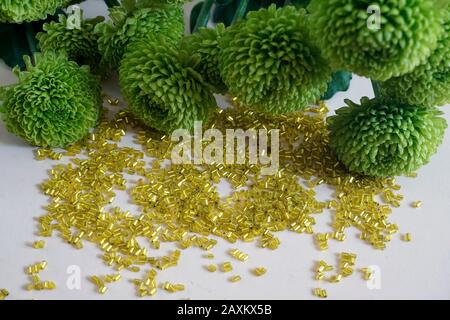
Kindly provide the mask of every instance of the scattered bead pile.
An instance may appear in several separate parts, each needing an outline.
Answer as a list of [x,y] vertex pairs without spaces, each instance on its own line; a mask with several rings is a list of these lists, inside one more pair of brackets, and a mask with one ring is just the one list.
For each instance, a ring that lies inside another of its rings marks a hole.
[[31,282],[25,286],[28,291],[37,290],[51,290],[56,289],[56,284],[52,281],[41,281],[39,274],[42,271],[47,267],[47,261],[43,261],[29,266],[25,269],[26,274],[28,274],[30,278]]
[[137,279],[133,280],[134,283],[136,287],[138,296],[142,297],[147,296],[152,296],[156,294],[157,292],[157,285],[156,278],[157,272],[155,269],[151,269],[147,274],[144,280]]
[[326,272],[330,272],[334,269],[333,266],[322,260],[318,262],[318,264],[315,270],[316,271],[315,276],[315,280],[326,280],[331,283],[337,283],[341,281],[343,277],[347,277],[353,274],[353,268],[356,262],[356,255],[352,253],[346,253],[344,252],[339,255],[339,260],[338,273],[326,279]]
[[[346,228],[355,227],[361,232],[359,237],[378,249],[384,249],[392,234],[397,232],[398,227],[387,220],[393,208],[398,206],[403,197],[396,192],[401,188],[393,179],[370,178],[348,174],[330,151],[328,145],[328,133],[325,122],[327,107],[322,103],[306,112],[286,115],[267,115],[247,110],[238,105],[233,108],[217,110],[208,126],[224,131],[229,128],[280,130],[280,168],[274,176],[260,175],[261,166],[256,164],[226,164],[176,165],[170,163],[171,151],[175,144],[169,137],[147,129],[140,129],[140,124],[124,111],[119,111],[111,121],[106,120],[106,114],[96,130],[82,141],[59,153],[42,150],[37,152],[37,159],[69,157],[71,163],[55,165],[51,171],[49,179],[42,183],[41,190],[51,198],[46,214],[39,219],[39,236],[50,237],[55,231],[68,243],[78,249],[83,248],[83,240],[95,243],[103,252],[103,261],[118,271],[125,269],[137,272],[142,267],[154,267],[143,280],[134,279],[138,296],[151,296],[157,293],[156,271],[177,265],[181,252],[177,250],[164,257],[156,257],[138,242],[138,237],[147,239],[152,251],[159,249],[162,242],[174,242],[182,249],[194,246],[209,252],[218,242],[209,236],[215,236],[233,243],[239,240],[247,242],[257,241],[262,248],[276,249],[281,243],[274,233],[286,230],[314,235],[320,250],[327,250],[329,240],[344,241]],[[332,230],[326,233],[314,233],[315,216],[328,209],[333,213]],[[140,212],[134,213],[112,206],[117,193],[128,189],[132,204],[140,206]],[[328,280],[336,282],[352,273],[355,256],[342,253],[338,274]],[[317,201],[314,187],[327,183],[336,192],[329,201]],[[120,146],[120,141],[130,127],[137,131],[135,141],[143,150]],[[235,191],[229,196],[221,197],[216,186],[222,180],[228,181]],[[229,254],[244,262],[249,256],[234,248]],[[318,268],[316,278],[324,278],[324,271],[330,271],[325,265]],[[233,269],[231,263],[225,262],[219,266],[222,271],[228,272]],[[97,276],[94,282],[102,294],[106,288]],[[181,288],[166,283],[162,288],[171,292]],[[252,270],[256,276],[263,275],[267,270],[261,267]],[[205,268],[212,273],[218,269],[214,264]],[[376,196],[381,196],[385,203],[377,203]],[[213,259],[213,255],[207,252],[204,258]],[[127,179],[126,175],[132,175],[133,179]],[[229,281],[241,279],[235,276]],[[326,296],[321,290],[320,297]]]

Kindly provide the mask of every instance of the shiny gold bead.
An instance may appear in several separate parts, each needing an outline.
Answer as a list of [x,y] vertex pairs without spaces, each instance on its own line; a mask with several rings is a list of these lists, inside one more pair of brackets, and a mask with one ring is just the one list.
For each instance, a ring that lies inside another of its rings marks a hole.
[[224,272],[229,272],[233,270],[232,264],[229,262],[224,262],[221,266],[221,271]]
[[403,240],[406,242],[410,242],[412,239],[412,237],[410,233],[407,233],[403,235]]
[[119,274],[115,274],[111,275],[107,275],[104,277],[104,281],[107,282],[116,282],[120,280],[121,279],[121,275]]
[[120,103],[119,99],[115,98],[108,98],[107,100],[108,104],[113,105],[111,106],[115,106],[119,105],[119,101]]
[[206,268],[209,272],[213,272],[217,271],[217,266],[212,264],[211,265],[207,265]]
[[243,262],[247,260],[249,256],[241,251],[237,249],[231,249],[230,251],[229,249],[229,254],[236,259]]
[[32,274],[30,277],[30,278],[32,282],[33,283],[35,284],[40,282],[40,278],[38,274]]
[[315,280],[321,280],[325,278],[325,274],[322,272],[316,272],[315,277],[314,276]]
[[423,201],[416,201],[414,202],[410,205],[414,208],[421,208],[423,203],[421,202]]
[[161,287],[168,292],[173,293],[180,291],[181,291],[185,290],[185,286],[181,284],[174,284],[167,282],[166,282],[162,284]]
[[0,300],[5,300],[7,296],[8,297],[10,295],[9,291],[6,289],[0,289]]
[[321,288],[316,288],[313,290],[313,294],[320,298],[327,298],[328,295],[326,290]]
[[336,283],[341,281],[342,279],[342,275],[340,274],[336,274],[338,275],[333,275],[330,279],[329,281],[333,283]]
[[258,267],[253,270],[254,275],[258,276],[262,276],[262,275],[266,274],[267,270],[266,268],[262,267]]
[[32,247],[33,245],[33,248],[37,249],[41,249],[45,247],[45,242],[44,240],[41,240],[33,242]]

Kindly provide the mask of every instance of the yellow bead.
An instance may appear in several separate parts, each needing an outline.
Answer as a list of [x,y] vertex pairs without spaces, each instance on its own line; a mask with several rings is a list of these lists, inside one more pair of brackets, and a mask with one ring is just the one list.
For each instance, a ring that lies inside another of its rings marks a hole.
[[328,294],[327,296],[327,291],[324,289],[319,288],[315,288],[313,291],[314,295],[315,295],[320,298],[327,298]]
[[41,249],[45,247],[45,242],[44,240],[41,240],[33,242],[33,248],[37,249]]
[[403,240],[407,242],[409,242],[413,239],[412,238],[410,233],[407,233],[403,235]]
[[316,279],[314,280],[321,280],[325,278],[325,274],[321,272],[316,272],[316,274],[314,278]]
[[211,265],[213,264],[206,266],[206,268],[209,272],[213,272],[217,271],[217,266],[215,265]]
[[232,264],[229,262],[224,262],[221,266],[222,273],[223,272],[229,272],[233,270]]
[[415,208],[421,208],[423,203],[421,202],[423,201],[416,201],[412,203],[412,207]]
[[38,274],[33,274],[30,276],[32,283],[34,283],[35,284],[40,282],[40,278]]
[[117,106],[119,103],[120,102],[119,99],[115,98],[107,98],[108,105],[109,104],[113,106]]
[[8,297],[10,295],[9,291],[6,289],[0,289],[0,300],[5,300],[7,296]]
[[247,260],[249,256],[241,251],[237,249],[231,249],[230,251],[229,249],[229,254],[236,259],[243,262]]
[[330,282],[335,283],[340,282],[342,278],[342,275],[340,274],[336,275],[335,275],[330,278]]
[[261,276],[265,274],[266,274],[267,270],[266,268],[262,267],[258,267],[254,269],[253,272],[256,276]]
[[173,293],[180,291],[183,291],[185,288],[185,286],[181,284],[174,284],[167,282],[166,282],[162,284],[161,287],[168,292]]

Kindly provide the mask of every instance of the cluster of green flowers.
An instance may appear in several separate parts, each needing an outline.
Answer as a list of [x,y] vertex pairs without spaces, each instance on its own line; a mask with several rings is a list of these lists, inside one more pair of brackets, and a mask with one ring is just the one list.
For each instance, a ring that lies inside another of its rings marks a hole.
[[377,80],[384,81],[394,76],[398,76],[411,71],[426,60],[436,46],[439,36],[443,32],[440,19],[442,15],[433,0],[383,0],[373,1],[372,9],[374,10],[373,25],[368,12],[370,1],[352,0],[312,0],[309,7],[311,13],[310,20],[315,38],[317,39],[324,55],[337,70],[347,70]]
[[[57,121],[45,121],[45,130],[32,123],[30,116],[47,115],[48,101],[59,101],[66,84],[74,84],[60,73],[43,72],[53,57],[62,70],[73,77],[86,77],[85,82],[93,86],[87,92],[96,91],[98,87],[86,73],[86,69],[71,63],[68,59],[90,66],[94,72],[102,74],[110,70],[118,70],[122,91],[132,113],[150,127],[165,132],[170,132],[178,128],[192,129],[195,121],[206,121],[215,104],[213,93],[230,94],[246,106],[263,112],[280,114],[301,110],[318,101],[326,91],[333,72],[345,70],[380,81],[382,94],[373,99],[364,98],[359,105],[350,101],[329,119],[330,143],[337,156],[351,170],[366,175],[385,176],[407,173],[428,162],[442,140],[446,124],[435,107],[450,102],[450,14],[447,5],[441,6],[433,0],[379,0],[374,3],[358,0],[311,0],[307,10],[290,5],[278,8],[274,5],[252,12],[228,28],[219,25],[212,29],[202,28],[192,35],[183,37],[184,30],[182,0],[122,0],[119,6],[109,8],[109,21],[83,20],[80,29],[68,29],[65,15],[43,27],[45,32],[38,36],[44,56],[20,78],[20,83],[6,95],[3,111],[9,129],[35,145],[58,146],[75,141],[93,124],[94,115],[79,106],[81,97],[67,96],[76,99],[73,110],[63,117],[66,103],[61,103],[61,110],[54,109]],[[35,8],[34,18],[50,13],[69,1],[38,1],[22,1],[6,0],[0,6],[0,20],[22,21],[29,19],[24,16],[25,8]],[[37,99],[32,106],[34,114],[18,106],[29,102],[24,101],[22,91],[32,92]],[[95,109],[97,94],[91,93],[82,98],[85,108]],[[78,123],[76,131],[61,124],[79,117],[87,117]],[[37,86],[38,81],[48,81],[47,95]],[[371,18],[368,5],[376,13]],[[58,91],[53,83],[59,83],[62,91]],[[373,17],[375,26],[367,25]],[[65,60],[53,51],[66,55]]]
[[176,128],[192,129],[195,120],[206,120],[210,109],[215,106],[211,92],[232,94],[249,107],[272,113],[284,113],[304,109],[310,104],[316,102],[326,90],[331,74],[331,70],[310,37],[305,18],[306,12],[289,5],[278,10],[274,5],[268,8],[253,12],[244,20],[227,29],[220,25],[213,29],[202,29],[178,43],[171,41],[171,37],[155,37],[147,39],[129,47],[120,67],[120,81],[123,94],[135,116],[151,127],[169,132]]
[[443,21],[444,32],[439,39],[437,47],[433,52],[426,62],[416,68],[411,72],[401,76],[392,78],[382,84],[382,94],[388,96],[395,97],[395,99],[408,104],[430,106],[441,106],[450,103],[450,7]]
[[312,0],[308,8],[311,13],[309,17],[313,33],[322,52],[327,60],[335,70],[346,70],[381,82],[379,91],[375,99],[364,98],[359,105],[347,100],[347,106],[337,110],[336,115],[329,118],[330,145],[338,157],[350,171],[373,176],[387,176],[405,174],[417,169],[429,161],[442,140],[446,123],[435,106],[443,105],[450,102],[450,84],[449,7],[444,1],[424,0],[380,0],[371,2],[356,0],[332,0],[328,1]]

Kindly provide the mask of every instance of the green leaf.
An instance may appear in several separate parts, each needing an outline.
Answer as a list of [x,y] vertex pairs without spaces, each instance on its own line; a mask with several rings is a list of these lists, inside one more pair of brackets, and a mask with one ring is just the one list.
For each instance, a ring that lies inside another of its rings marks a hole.
[[348,90],[352,78],[352,74],[348,72],[344,71],[339,71],[332,74],[332,79],[328,85],[328,87],[327,91],[322,98],[323,100],[327,100],[332,98],[336,93],[340,91],[344,91]]
[[57,15],[65,12],[58,10],[55,15],[43,20],[27,23],[18,24],[12,23],[0,23],[0,43],[2,44],[0,47],[0,59],[3,59],[8,66],[12,68],[17,66],[23,69],[25,65],[22,57],[25,55],[32,56],[36,49],[37,44],[36,35],[37,33],[42,31],[42,27],[44,23],[57,20]]
[[196,22],[198,18],[203,5],[204,1],[201,1],[195,5],[191,11],[190,16],[190,32],[192,33],[196,24]]
[[0,58],[4,60],[7,65],[12,68],[18,65],[22,68],[25,66],[22,57],[25,55],[31,55],[33,52],[32,45],[26,40],[31,38],[34,39],[35,33],[27,36],[27,32],[31,32],[26,30],[24,24],[18,24],[0,23],[0,42],[3,44],[0,47]]

